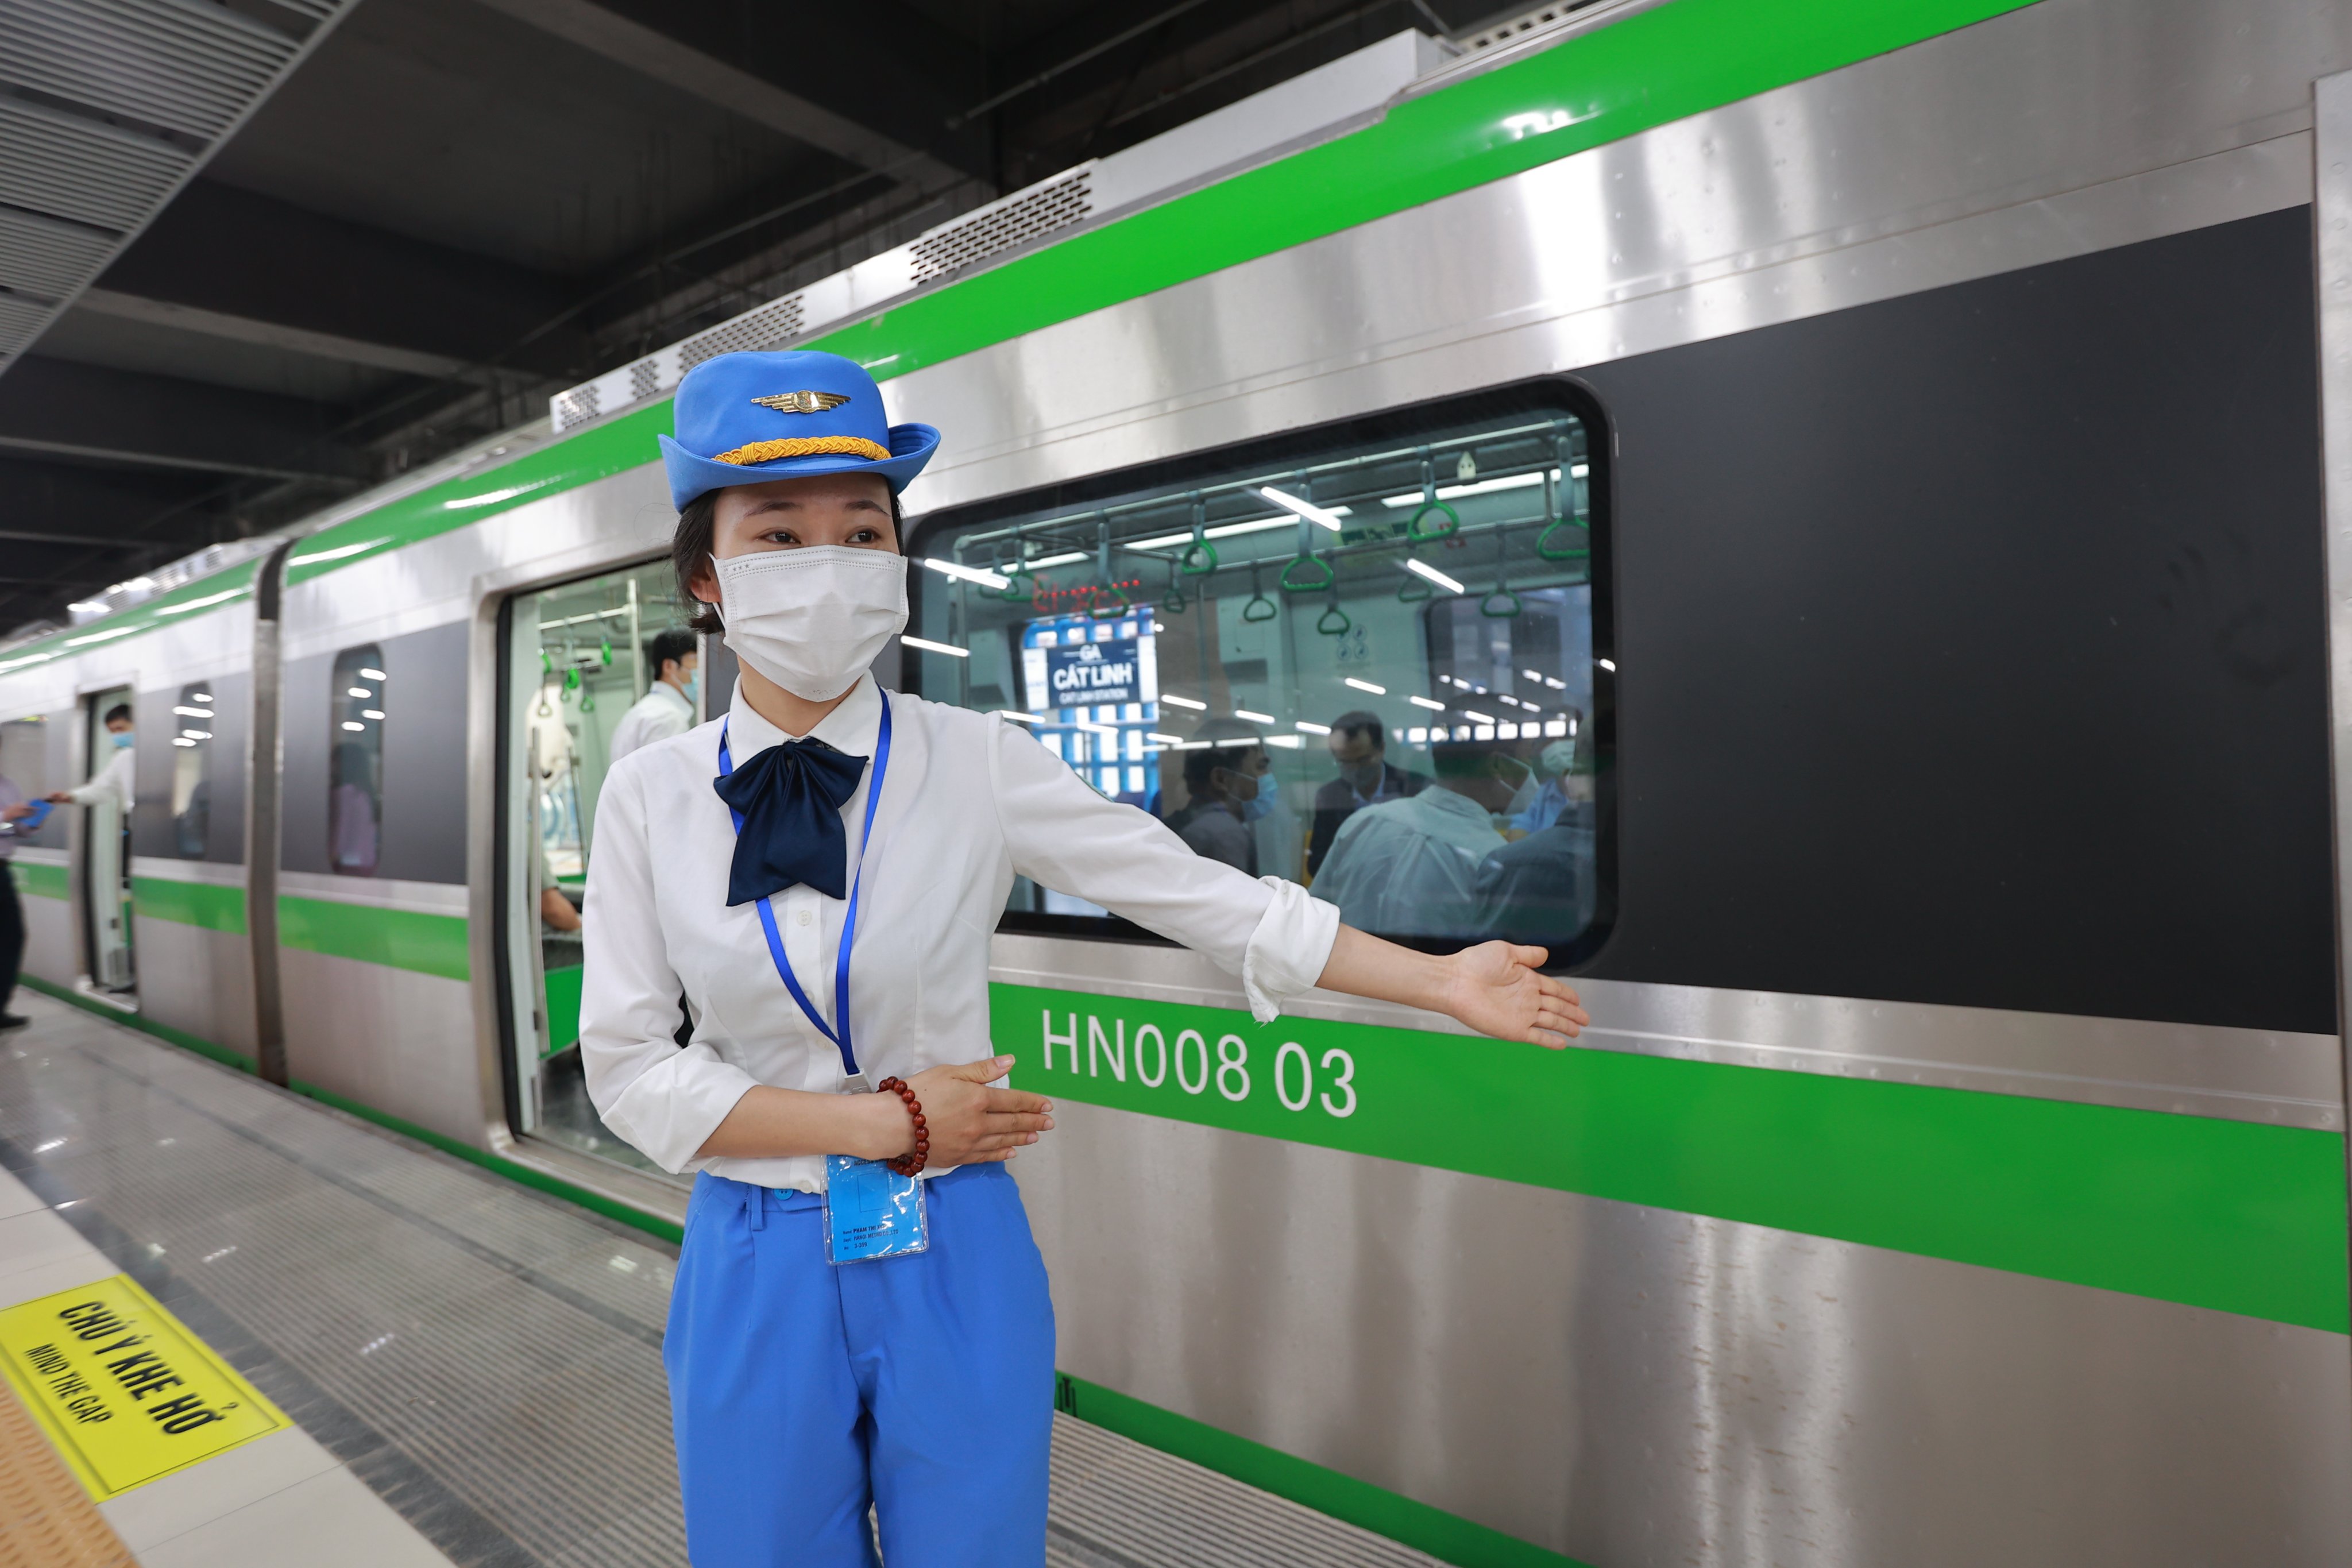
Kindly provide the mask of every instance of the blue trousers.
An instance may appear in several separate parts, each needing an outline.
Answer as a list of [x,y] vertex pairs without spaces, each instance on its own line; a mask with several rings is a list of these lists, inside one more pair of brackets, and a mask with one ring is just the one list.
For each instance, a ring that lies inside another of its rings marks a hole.
[[914,1568],[1037,1568],[1044,1559],[1053,1396],[1055,1326],[1045,1269],[1011,1173],[993,1164],[964,1167],[926,1184],[929,1245],[924,1254],[835,1267],[824,1257],[822,1198],[701,1174],[692,1193],[665,1343],[690,1558],[696,1568],[874,1568],[867,1508],[876,1508],[884,1556]]

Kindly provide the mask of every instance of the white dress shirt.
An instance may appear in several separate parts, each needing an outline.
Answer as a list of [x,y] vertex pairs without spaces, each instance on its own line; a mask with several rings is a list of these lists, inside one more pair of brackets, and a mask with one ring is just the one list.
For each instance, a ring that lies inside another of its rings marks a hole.
[[1344,821],[1314,882],[1314,897],[1332,903],[1344,922],[1384,935],[1423,935],[1467,938],[1481,928],[1475,894],[1476,874],[1485,858],[1506,844],[1484,807],[1439,784],[1409,797],[1394,798],[1356,811]]
[[[893,744],[862,886],[851,983],[856,1056],[867,1082],[990,1057],[988,991],[991,937],[1016,874],[1098,904],[1205,953],[1238,977],[1261,1021],[1316,984],[1338,935],[1338,912],[1276,878],[1257,880],[1195,853],[1150,814],[1099,795],[1025,731],[992,716],[881,690],[867,675],[811,734],[852,755],[873,756],[883,700],[892,702]],[[714,792],[720,724],[713,721],[637,752],[612,768],[603,788],[583,912],[585,956],[580,1039],[587,1088],[606,1126],[670,1173],[700,1170],[769,1187],[823,1190],[822,1157],[697,1160],[696,1153],[742,1095],[758,1083],[819,1092],[843,1092],[846,1078],[837,1049],[807,1022],[775,972],[754,904],[726,906],[735,834],[729,809]],[[833,1024],[834,965],[845,904],[799,884],[771,900],[788,961],[811,1002]],[[728,738],[736,766],[790,737],[751,710],[738,691]],[[853,868],[857,862],[871,765],[842,811]],[[683,994],[693,1023],[689,1045],[675,1045]]]
[[656,680],[646,694],[625,712],[613,732],[608,748],[608,763],[615,762],[655,742],[684,733],[694,724],[693,706],[677,688],[666,680]]
[[88,782],[68,792],[73,802],[87,806],[112,802],[126,813],[131,809],[134,793],[134,750],[131,746],[114,748],[100,771]]

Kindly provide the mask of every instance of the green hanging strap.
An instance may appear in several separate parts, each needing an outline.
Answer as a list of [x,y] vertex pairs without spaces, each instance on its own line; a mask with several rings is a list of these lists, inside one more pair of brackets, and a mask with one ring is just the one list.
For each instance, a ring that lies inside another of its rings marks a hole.
[[1177,561],[1177,568],[1184,575],[1202,576],[1213,574],[1218,567],[1218,556],[1215,546],[1205,539],[1205,500],[1198,491],[1192,496],[1192,542],[1181,551]]
[[564,668],[559,700],[566,705],[571,702],[571,694],[581,683],[577,664],[572,661],[573,655],[567,649],[567,662]]
[[[1498,563],[1496,588],[1478,602],[1480,616],[1489,618],[1509,618],[1518,616],[1523,607],[1518,595],[1509,588],[1507,579],[1507,567]],[[1507,559],[1507,536],[1498,532],[1496,539],[1498,556]]]
[[[1413,542],[1433,542],[1451,537],[1459,531],[1461,521],[1458,511],[1449,504],[1437,499],[1433,459],[1426,447],[1422,452],[1423,487],[1423,505],[1414,512],[1408,524],[1407,538]],[[1443,516],[1444,525],[1423,530],[1423,522],[1433,513]]]
[[608,636],[602,640],[600,647],[601,663],[603,667],[609,668],[613,662],[613,645]]
[[1278,587],[1286,594],[1299,595],[1334,589],[1336,583],[1336,571],[1330,563],[1313,553],[1309,522],[1302,519],[1298,525],[1298,554],[1286,564],[1278,578]]
[[1250,568],[1253,597],[1244,605],[1241,618],[1246,623],[1260,623],[1276,619],[1279,613],[1276,604],[1263,595],[1259,576],[1259,563],[1253,559]]
[[[1536,551],[1539,558],[1556,563],[1590,559],[1590,526],[1574,521],[1572,502],[1565,499],[1573,494],[1573,479],[1570,476],[1564,444],[1555,438],[1555,466],[1545,473],[1546,524],[1537,539]],[[1554,545],[1553,537],[1564,530],[1583,538],[1585,544]]]
[[1339,606],[1338,590],[1335,582],[1327,607],[1315,624],[1315,630],[1323,635],[1336,637],[1344,635],[1351,629],[1352,622]]

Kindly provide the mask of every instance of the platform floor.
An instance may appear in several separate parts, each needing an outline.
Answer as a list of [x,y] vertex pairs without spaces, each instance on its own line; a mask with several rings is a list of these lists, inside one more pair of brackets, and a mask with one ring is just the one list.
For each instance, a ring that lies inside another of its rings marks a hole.
[[[330,1563],[352,1568],[645,1568],[686,1563],[659,1349],[676,1251],[656,1240],[78,1009],[20,990],[16,1004],[35,1023],[0,1039],[0,1307],[126,1272],[298,1424],[102,1503],[98,1510],[135,1560],[152,1568],[266,1568]],[[1093,1426],[1057,1417],[1048,1562],[1085,1568],[1303,1563],[1418,1568],[1435,1560]],[[0,1527],[0,1565],[11,1562],[7,1530]]]

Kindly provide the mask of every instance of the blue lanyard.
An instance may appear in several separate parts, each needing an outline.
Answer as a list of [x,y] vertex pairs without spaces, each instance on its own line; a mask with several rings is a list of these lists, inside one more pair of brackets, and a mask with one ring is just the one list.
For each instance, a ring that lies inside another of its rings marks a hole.
[[[838,1048],[846,1074],[852,1080],[863,1081],[853,1048],[850,1010],[850,973],[863,868],[889,757],[892,730],[891,705],[887,692],[883,692],[877,752],[867,784],[868,796],[861,838],[857,871],[853,880],[835,966],[835,1013],[839,1031],[828,1026],[803,992],[786,958],[769,896],[757,900],[757,909],[773,963],[792,996],[812,1025]],[[721,777],[732,775],[727,723],[723,721],[719,756]],[[743,816],[730,808],[735,829],[740,836]]]

